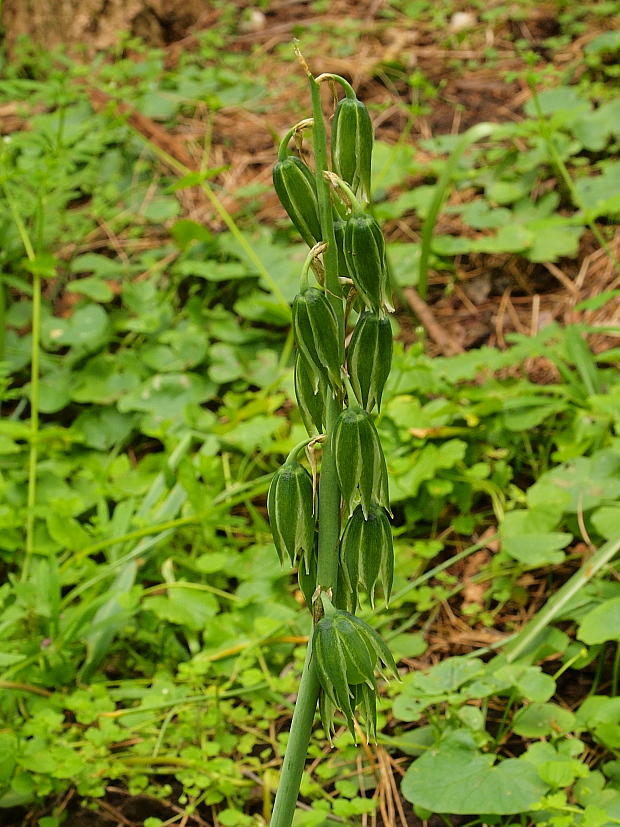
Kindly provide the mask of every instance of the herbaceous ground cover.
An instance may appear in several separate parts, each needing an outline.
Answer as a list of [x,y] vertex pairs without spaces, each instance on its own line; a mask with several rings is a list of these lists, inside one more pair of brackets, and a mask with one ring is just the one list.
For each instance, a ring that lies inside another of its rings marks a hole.
[[[383,691],[376,746],[356,746],[342,719],[333,751],[318,728],[303,783],[298,823],[429,823],[607,825],[620,819],[618,776],[618,590],[614,548],[620,534],[617,351],[617,5],[613,3],[479,6],[400,2],[338,15],[315,4],[293,19],[286,6],[264,5],[265,28],[242,34],[243,14],[227,4],[219,25],[177,56],[130,41],[88,66],[29,48],[3,66],[0,93],[8,114],[2,128],[2,381],[0,543],[3,579],[0,589],[0,803],[6,824],[87,823],[80,801],[135,823],[258,824],[270,814],[308,630],[300,594],[274,552],[264,504],[271,475],[305,432],[294,402],[289,311],[306,251],[276,202],[269,182],[277,137],[309,108],[303,79],[293,59],[292,35],[318,70],[349,74],[375,121],[374,213],[383,224],[399,299],[394,364],[377,424],[387,458],[395,523],[395,598],[389,612],[363,604],[362,616],[387,638],[404,678]],[[412,320],[407,307],[425,293],[430,315]],[[459,28],[454,13],[469,11],[468,26]]]

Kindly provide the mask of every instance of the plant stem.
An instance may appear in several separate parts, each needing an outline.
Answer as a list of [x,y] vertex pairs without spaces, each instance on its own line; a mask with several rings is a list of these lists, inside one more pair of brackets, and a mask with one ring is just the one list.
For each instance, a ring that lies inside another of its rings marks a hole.
[[[312,664],[312,638],[310,637],[294,713],[272,816],[271,827],[290,827],[294,815],[319,695],[319,682]],[[326,402],[326,437],[323,447],[319,485],[319,507],[317,583],[322,591],[335,590],[338,564],[338,545],[340,533],[340,496],[335,463],[331,447],[331,435],[341,408],[341,402],[333,393],[329,393]],[[308,75],[311,90],[314,126],[313,136],[319,210],[323,240],[327,245],[323,255],[325,274],[325,292],[337,318],[341,339],[344,343],[344,312],[341,287],[338,276],[338,255],[334,232],[332,207],[329,186],[323,174],[328,168],[326,131],[322,111],[319,85],[309,71],[302,57],[298,55]]]
[[504,657],[510,663],[516,660],[530,645],[541,632],[550,625],[572,598],[605,567],[607,566],[620,550],[620,536],[610,540],[600,547],[584,564],[549,600],[543,607],[523,628],[504,651]]
[[434,229],[438,215],[445,200],[450,183],[462,154],[471,144],[490,135],[494,129],[494,125],[489,123],[479,123],[467,130],[462,136],[445,165],[442,172],[437,181],[428,214],[423,226],[420,253],[419,271],[417,289],[420,298],[426,300],[427,295],[430,248]]
[[275,799],[271,822],[271,827],[290,827],[295,812],[300,785],[306,759],[319,693],[319,682],[312,664],[312,639],[310,638],[306,653],[305,661],[290,729],[280,780]]
[[331,396],[327,402],[326,421],[327,438],[323,445],[323,450],[319,483],[319,527],[317,573],[317,584],[323,592],[331,588],[333,596],[335,594],[338,563],[338,544],[340,536],[340,491],[337,476],[335,460],[331,444],[331,435],[341,407],[335,397]]
[[[41,312],[41,276],[36,267],[31,270],[33,279],[32,319],[31,374],[30,403],[31,407],[29,464],[28,479],[25,557],[21,575],[22,583],[27,579],[34,546],[34,510],[36,495],[36,476],[38,452],[39,412],[38,402],[39,380],[40,320]],[[25,250],[29,263],[34,264],[36,257],[35,252],[26,228],[8,186],[3,182],[2,187]]]
[[40,339],[41,287],[41,278],[37,273],[33,273],[32,337],[30,401],[31,405],[31,425],[27,505],[26,556],[22,573],[22,582],[27,579],[30,562],[34,548],[34,513],[36,494],[36,482],[38,447],[39,413],[38,401],[39,395],[39,361]]
[[532,92],[532,97],[539,121],[540,131],[556,169],[563,181],[575,206],[585,214],[586,223],[617,273],[620,275],[620,263],[607,242],[593,219],[588,217],[588,211],[585,207],[577,189],[559,152],[553,140],[553,136],[545,119],[533,77],[528,77],[528,83]]

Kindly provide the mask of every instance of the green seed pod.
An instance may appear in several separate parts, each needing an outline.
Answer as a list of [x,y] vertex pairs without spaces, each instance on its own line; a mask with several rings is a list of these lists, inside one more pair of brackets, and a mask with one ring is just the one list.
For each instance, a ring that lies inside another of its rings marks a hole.
[[366,590],[373,608],[375,587],[380,573],[387,605],[393,584],[394,557],[392,533],[387,514],[383,508],[372,503],[365,519],[361,506],[357,506],[347,523],[341,540],[340,559],[349,590],[353,596],[353,604],[356,605],[358,584]]
[[391,325],[387,317],[380,318],[373,313],[367,312],[360,316],[356,325],[347,350],[347,366],[352,388],[358,401],[366,411],[371,412],[376,402],[379,410],[384,387],[390,372],[393,352],[393,341]]
[[378,222],[370,215],[355,213],[347,220],[345,228],[344,256],[348,269],[348,273],[366,306],[376,314],[382,317],[384,305],[392,310],[388,293],[388,280],[384,237]]
[[344,180],[351,185],[354,192],[364,202],[370,201],[371,179],[371,162],[374,137],[374,129],[366,106],[356,96],[347,96],[339,101],[332,120],[331,152],[333,170]]
[[292,321],[295,340],[299,349],[303,354],[313,375],[313,391],[318,393],[321,377],[325,377],[334,388],[340,388],[342,383],[341,374],[341,367],[343,360],[342,348],[336,316],[326,296],[320,289],[310,287],[296,296],[292,308]]
[[350,613],[327,606],[325,615],[315,627],[312,640],[314,669],[328,701],[321,710],[326,731],[330,731],[333,720],[333,707],[341,709],[345,716],[350,730],[354,734],[353,713],[358,702],[363,704],[367,727],[372,732],[376,723],[372,713],[373,705],[368,694],[359,687],[365,687],[374,694],[378,691],[374,670],[381,664],[398,677],[395,663],[386,645],[373,629]]
[[325,405],[327,388],[324,380],[320,378],[315,390],[315,377],[302,352],[298,350],[296,358],[294,375],[296,398],[301,415],[308,434],[312,436],[323,432],[325,420]]
[[289,155],[276,163],[273,170],[273,184],[279,199],[294,225],[306,243],[311,247],[317,242],[321,240],[321,230],[318,206],[316,181],[312,172],[308,166],[295,155]]
[[315,531],[314,496],[312,478],[300,463],[294,461],[286,463],[275,472],[269,489],[267,501],[268,513],[275,546],[282,564],[287,553],[293,566],[300,551],[311,555],[314,549]]
[[347,719],[351,730],[353,727],[353,709],[351,705],[351,694],[347,678],[347,662],[342,648],[342,644],[332,617],[324,616],[315,627],[312,640],[312,652],[315,671],[323,690],[334,706],[342,710]]
[[332,438],[332,445],[341,492],[350,516],[353,512],[355,498],[358,492],[364,516],[367,520],[372,500],[389,510],[388,480],[385,460],[376,428],[369,414],[360,409],[349,407],[340,414],[335,425]]

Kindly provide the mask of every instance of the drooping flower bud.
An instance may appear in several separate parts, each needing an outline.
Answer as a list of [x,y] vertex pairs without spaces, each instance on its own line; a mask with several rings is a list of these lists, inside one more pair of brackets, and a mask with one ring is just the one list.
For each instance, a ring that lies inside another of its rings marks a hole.
[[366,519],[361,506],[357,506],[347,523],[341,540],[340,557],[348,588],[354,597],[354,606],[356,605],[358,584],[366,590],[373,608],[375,587],[380,573],[386,602],[388,602],[393,582],[394,558],[392,532],[386,511],[372,502]]
[[384,236],[378,223],[372,216],[356,211],[346,222],[344,236],[344,258],[348,269],[348,273],[366,306],[378,316],[383,316],[385,307],[393,310],[390,301]]
[[384,387],[390,372],[393,352],[393,339],[391,325],[387,317],[380,318],[373,313],[367,312],[361,315],[357,322],[347,350],[347,366],[352,388],[358,401],[366,411],[370,412],[376,403],[380,411],[381,400]]
[[298,461],[288,461],[275,472],[272,479],[267,498],[268,513],[275,546],[282,564],[287,554],[293,566],[300,553],[312,554],[314,548],[315,536],[314,494],[311,476]]
[[366,519],[373,501],[389,510],[388,478],[385,460],[377,431],[370,415],[361,409],[350,407],[340,413],[335,425],[332,438],[332,445],[341,493],[350,516],[353,512],[355,499],[359,493],[363,514]]
[[374,696],[378,690],[374,672],[381,664],[397,677],[396,665],[386,645],[377,633],[367,624],[348,612],[336,609],[324,602],[325,614],[315,627],[312,640],[314,667],[323,691],[329,702],[322,705],[323,724],[327,732],[333,731],[333,708],[339,708],[345,715],[350,731],[354,734],[353,713],[358,702],[364,702],[366,730],[372,735],[376,728],[376,717],[373,704],[368,702],[367,694],[359,688],[364,685]]
[[343,360],[342,346],[336,316],[325,294],[319,289],[311,287],[296,295],[292,309],[292,319],[294,336],[298,347],[305,357],[314,377],[313,386],[316,393],[321,377],[325,377],[335,389],[342,386],[341,367]]
[[371,162],[374,137],[374,129],[367,108],[355,95],[352,89],[348,89],[346,97],[340,100],[333,115],[331,144],[332,164],[334,171],[351,186],[357,197],[362,201],[366,202],[370,201],[371,180]]
[[290,154],[279,160],[273,168],[273,184],[279,199],[294,225],[306,243],[311,247],[317,242],[321,240],[321,229],[319,216],[316,181],[312,172],[308,166],[295,155]]
[[298,405],[304,424],[309,435],[314,435],[323,432],[325,420],[325,395],[327,390],[325,381],[319,377],[318,386],[314,387],[316,379],[301,350],[296,355],[294,376],[296,397]]

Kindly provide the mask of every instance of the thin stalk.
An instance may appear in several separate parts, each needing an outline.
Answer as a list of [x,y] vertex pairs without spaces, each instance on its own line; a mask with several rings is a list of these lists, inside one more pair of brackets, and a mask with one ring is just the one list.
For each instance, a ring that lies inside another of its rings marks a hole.
[[27,509],[26,556],[22,573],[22,581],[27,580],[30,562],[34,548],[34,512],[36,496],[36,482],[38,451],[39,412],[39,364],[40,342],[41,294],[41,276],[33,272],[32,342],[31,359],[31,386],[30,391],[31,417]]
[[[319,522],[317,584],[323,590],[331,589],[335,593],[338,561],[338,545],[340,534],[340,495],[335,462],[331,447],[331,437],[334,426],[341,409],[341,402],[331,393],[326,403],[326,439],[324,444],[319,485]],[[338,253],[335,239],[330,189],[324,173],[328,171],[327,138],[320,97],[320,85],[308,71],[311,93],[314,128],[313,139],[319,211],[323,239],[327,246],[323,254],[326,294],[337,318],[341,340],[344,344],[344,312],[338,268]]]
[[[225,224],[230,232],[270,289],[284,311],[290,315],[290,307],[279,287],[269,272],[222,203],[206,180],[200,180],[199,184],[213,207]],[[143,135],[139,130],[135,130],[136,134],[145,142],[154,153],[179,174],[183,176],[191,175],[193,171],[163,150]]]
[[587,217],[587,211],[564,162],[556,147],[541,108],[537,90],[533,78],[529,77],[528,81],[539,121],[541,135],[544,139],[553,162],[569,193],[574,205],[586,215],[586,223],[617,273],[620,277],[620,263],[603,236],[593,219]]
[[487,123],[481,123],[472,127],[463,134],[445,165],[442,172],[437,181],[433,197],[426,220],[423,225],[422,232],[417,290],[420,297],[425,301],[427,296],[430,249],[434,229],[439,213],[447,195],[449,186],[463,152],[473,143],[490,135],[495,128],[493,124]]
[[0,364],[5,360],[6,324],[6,294],[3,276],[0,276]]
[[620,550],[620,537],[616,537],[602,545],[587,561],[555,594],[545,605],[526,625],[505,650],[504,657],[510,663],[517,659],[543,630],[548,627],[575,595],[606,566],[607,566]]
[[[279,786],[276,794],[270,827],[290,827],[295,811],[319,695],[319,682],[312,664],[312,640],[310,637],[284,759]],[[321,590],[335,590],[338,560],[338,544],[340,533],[340,496],[335,463],[331,448],[331,434],[342,405],[334,394],[329,394],[326,404],[326,438],[324,443],[319,484],[319,519],[317,581]],[[338,256],[334,232],[332,208],[329,187],[323,173],[328,170],[327,141],[320,96],[320,86],[311,74],[299,52],[298,57],[308,76],[311,91],[314,127],[313,136],[319,210],[323,240],[327,245],[323,255],[326,294],[338,321],[341,338],[344,343],[344,313],[341,288],[338,276]]]
[[295,811],[314,720],[320,685],[311,661],[312,655],[312,638],[310,638],[307,648],[304,666],[292,720],[279,783],[272,812],[271,827],[290,827]]
[[[31,371],[30,394],[31,415],[30,420],[30,441],[28,475],[26,530],[26,552],[21,577],[22,583],[27,579],[34,546],[34,511],[36,496],[36,476],[38,453],[39,410],[39,366],[41,303],[41,277],[33,266],[32,271],[33,281],[32,314]],[[6,184],[2,182],[2,187],[25,250],[28,260],[32,265],[36,257],[31,241],[16,204]]]

